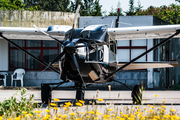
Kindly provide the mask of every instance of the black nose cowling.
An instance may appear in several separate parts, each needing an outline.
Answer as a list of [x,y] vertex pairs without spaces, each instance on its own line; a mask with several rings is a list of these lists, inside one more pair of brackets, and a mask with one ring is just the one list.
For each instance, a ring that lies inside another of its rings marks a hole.
[[63,43],[64,48],[64,52],[69,53],[67,54],[71,54],[75,53],[76,50],[74,41],[70,41],[68,40]]

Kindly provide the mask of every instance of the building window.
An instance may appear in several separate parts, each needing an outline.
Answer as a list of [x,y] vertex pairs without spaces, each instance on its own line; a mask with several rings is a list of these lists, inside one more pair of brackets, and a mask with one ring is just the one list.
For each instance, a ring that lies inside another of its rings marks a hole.
[[[47,63],[48,63],[54,59],[59,53],[59,44],[55,41],[50,41],[32,40],[11,40],[14,42],[25,49],[26,50],[38,58]],[[30,56],[26,54],[17,48],[10,44],[9,46],[10,50],[9,49],[10,54],[9,61],[9,69],[12,70],[16,69],[17,68],[23,68],[27,70],[41,70],[45,68],[45,66],[44,66],[38,62]]]
[[[147,51],[147,40],[120,40],[119,42],[118,40],[117,47],[117,60],[120,62],[128,62],[141,54],[146,51]],[[136,61],[134,62],[143,62],[147,61],[147,55],[146,55],[142,57]]]

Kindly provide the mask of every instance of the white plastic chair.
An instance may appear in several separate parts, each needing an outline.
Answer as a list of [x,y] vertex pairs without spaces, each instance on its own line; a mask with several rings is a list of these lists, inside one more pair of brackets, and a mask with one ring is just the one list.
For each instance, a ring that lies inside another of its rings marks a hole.
[[4,86],[6,86],[6,80],[8,73],[6,72],[0,72],[0,75],[2,75],[5,77],[1,78],[0,79],[1,80],[5,81],[4,82]]
[[[23,77],[25,74],[25,70],[20,68],[18,70],[17,68],[11,76],[11,86],[13,86],[13,80],[15,80],[15,88],[16,86],[16,82],[17,80],[21,80],[21,87],[23,87]],[[15,75],[16,75],[16,76],[15,77]]]

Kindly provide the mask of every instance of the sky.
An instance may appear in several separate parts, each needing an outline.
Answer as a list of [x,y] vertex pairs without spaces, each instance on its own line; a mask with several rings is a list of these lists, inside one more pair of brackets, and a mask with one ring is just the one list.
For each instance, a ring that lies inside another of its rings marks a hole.
[[[118,1],[122,4],[121,5],[120,7],[121,7],[123,11],[127,11],[129,8],[129,0],[104,0],[100,0],[100,5],[102,5],[102,11],[106,11],[104,10],[108,11],[106,12],[111,11],[111,10],[112,5],[114,9],[115,7],[116,9]],[[153,6],[158,7],[163,5],[167,5],[167,6],[171,4],[171,3],[180,4],[174,1],[176,0],[140,0],[141,6],[145,6],[141,9],[146,9],[150,6],[152,5]],[[134,5],[135,7],[138,6],[138,0],[134,0]]]

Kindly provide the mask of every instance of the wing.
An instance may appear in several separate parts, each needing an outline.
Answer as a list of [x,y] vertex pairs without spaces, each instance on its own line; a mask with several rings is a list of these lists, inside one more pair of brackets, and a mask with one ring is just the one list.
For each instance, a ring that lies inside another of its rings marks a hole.
[[[168,62],[138,62],[132,63],[126,67],[122,69],[125,70],[132,70],[141,69],[156,68],[162,68],[173,67],[177,67],[178,66],[178,62],[176,61],[172,61]],[[121,67],[127,63],[121,63],[121,62],[116,65],[119,67]]]
[[[116,28],[108,28],[108,30],[107,30],[109,35],[112,40],[125,40],[142,39],[151,39],[162,38],[166,38],[175,33],[177,31],[175,30],[180,30],[180,25],[162,25],[158,26],[150,26],[136,27],[132,27]],[[178,36],[174,36],[176,37],[180,37],[180,35],[176,35]]]
[[[20,40],[18,39],[29,40],[54,40],[48,36],[45,35],[39,31],[35,28],[18,27],[0,27],[0,32],[4,34],[2,35],[6,37],[9,39],[16,39]],[[62,40],[63,38],[64,40],[65,33],[72,28],[71,26],[61,25],[55,25],[51,26],[47,28],[41,28],[42,31],[43,29],[43,31],[48,33],[48,34],[52,35],[58,39]]]

